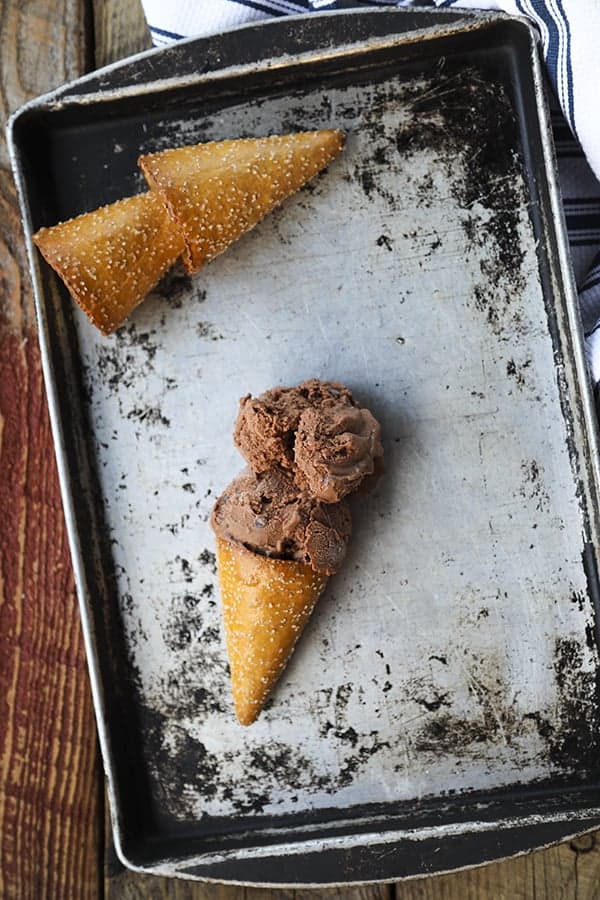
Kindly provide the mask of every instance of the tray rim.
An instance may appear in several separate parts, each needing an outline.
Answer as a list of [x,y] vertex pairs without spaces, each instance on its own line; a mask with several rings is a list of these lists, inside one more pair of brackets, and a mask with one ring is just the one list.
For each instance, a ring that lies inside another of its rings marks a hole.
[[134,94],[150,94],[159,90],[182,87],[232,75],[243,75],[246,70],[256,71],[256,62],[234,65],[182,77],[163,78],[115,89],[102,89],[90,92],[74,93],[74,89],[90,84],[105,76],[117,74],[132,65],[163,56],[168,52],[200,45],[222,35],[249,33],[274,28],[282,22],[293,26],[304,21],[335,19],[341,17],[390,16],[439,17],[439,24],[403,32],[391,32],[385,36],[355,42],[325,51],[317,49],[293,56],[285,53],[280,54],[281,66],[289,65],[291,60],[315,60],[323,56],[334,58],[351,53],[364,44],[368,44],[370,49],[380,49],[396,45],[400,36],[407,43],[483,27],[498,21],[519,22],[526,27],[535,42],[540,38],[529,20],[521,16],[514,16],[498,11],[468,10],[381,7],[380,8],[359,7],[350,9],[326,10],[263,20],[256,23],[238,25],[211,35],[184,38],[164,47],[153,47],[93,70],[33,98],[14,111],[7,120],[6,129],[9,150],[17,148],[14,133],[18,120],[30,111],[43,107],[50,111],[72,105],[88,105]]
[[[62,497],[73,564],[102,756],[107,778],[111,817],[117,854],[125,865],[138,871],[191,878],[173,868],[171,861],[163,860],[152,866],[139,865],[128,856],[123,845],[111,742],[104,725],[105,699],[92,623],[87,610],[89,591],[74,502],[72,476],[68,468],[63,427],[49,347],[50,338],[45,313],[45,298],[39,259],[31,238],[32,226],[27,196],[27,180],[21,167],[17,126],[22,118],[34,111],[54,112],[69,107],[87,106],[127,96],[149,95],[248,72],[273,68],[265,58],[239,66],[231,66],[182,78],[158,79],[119,89],[71,93],[104,75],[117,75],[129,66],[151,58],[161,57],[173,47],[151,49],[92,72],[28,102],[10,117],[7,127],[9,153],[22,214],[28,258],[33,284],[43,370],[46,387]],[[582,411],[596,485],[600,484],[600,461],[592,391],[587,378],[587,365],[582,343],[576,295],[547,109],[543,99],[544,76],[537,50],[539,36],[529,20],[494,12],[475,14],[469,11],[454,11],[449,28],[450,10],[435,10],[444,23],[438,28],[429,26],[406,33],[400,31],[327,49],[319,48],[296,55],[281,54],[279,67],[284,68],[292,62],[310,62],[445,37],[451,34],[485,28],[499,21],[519,23],[528,32],[531,66],[551,210],[554,220],[553,233],[556,243],[561,284],[557,284],[552,271],[553,285],[563,295],[568,321],[567,336],[581,394]],[[348,16],[364,17],[381,15],[433,14],[432,10],[388,9],[351,9],[285,17],[287,25],[308,19]],[[295,844],[281,844],[186,857],[186,868],[195,860],[207,864],[227,856],[273,855],[276,850],[287,857]],[[337,842],[348,847],[356,837],[356,846],[363,846],[369,836],[378,844],[392,843],[408,831],[398,830],[385,833],[394,836],[384,840],[381,832],[344,837],[328,837],[317,842],[321,850]],[[600,820],[600,805],[586,808],[584,815],[569,814],[533,816],[529,819],[535,824],[561,822]],[[363,880],[332,882],[239,881],[227,879],[228,883],[286,887],[363,884]],[[252,32],[275,26],[280,20],[268,20],[263,23],[240,26],[230,31]],[[210,38],[187,38],[174,46],[194,48],[209,42]],[[506,830],[525,823],[527,816],[506,819]],[[198,880],[222,882],[222,878],[213,878],[203,875]],[[310,842],[304,841],[298,853],[306,852]],[[565,838],[583,832],[579,830],[565,832]],[[394,877],[376,880],[382,883],[399,880]],[[476,826],[478,821],[473,819],[460,824]],[[597,497],[591,496],[592,504],[597,510]],[[530,846],[548,846],[555,841]],[[421,877],[419,872],[404,877]]]

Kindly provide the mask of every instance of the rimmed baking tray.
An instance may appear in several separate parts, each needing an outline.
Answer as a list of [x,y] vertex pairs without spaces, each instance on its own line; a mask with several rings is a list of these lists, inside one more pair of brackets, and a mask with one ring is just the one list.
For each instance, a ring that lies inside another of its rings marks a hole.
[[[339,13],[275,21],[141,55],[28,104],[11,121],[10,142],[31,260],[45,372],[117,847],[125,864],[145,871],[244,883],[321,884],[393,879],[472,865],[554,841],[598,824],[597,446],[550,141],[535,34],[524,21],[495,16],[381,10]],[[215,496],[241,467],[230,437],[239,396],[312,376],[344,380],[383,422],[388,472],[375,493],[354,509],[355,531],[346,568],[331,583],[264,715],[246,730],[232,716],[208,515]],[[142,189],[136,156],[173,144],[318,127],[341,127],[349,133],[345,152],[327,171],[192,280],[175,271],[115,336],[102,339],[84,319],[31,246],[32,230]]]

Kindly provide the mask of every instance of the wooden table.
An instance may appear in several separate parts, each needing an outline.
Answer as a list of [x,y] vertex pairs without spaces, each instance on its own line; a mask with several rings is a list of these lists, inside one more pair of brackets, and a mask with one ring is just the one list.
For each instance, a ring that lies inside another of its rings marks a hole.
[[[465,900],[501,900],[505,898],[600,898],[600,842],[592,835],[528,856],[462,873],[382,887],[312,891],[275,891],[207,885],[142,876],[125,871],[115,857],[105,819],[104,795],[87,674],[43,385],[30,286],[15,192],[2,130],[0,146],[0,899],[27,900],[169,898],[180,900],[259,900],[339,897],[351,900],[412,900],[430,898]],[[0,120],[3,127],[9,113],[28,99],[90,69],[150,46],[138,0],[0,0]]]

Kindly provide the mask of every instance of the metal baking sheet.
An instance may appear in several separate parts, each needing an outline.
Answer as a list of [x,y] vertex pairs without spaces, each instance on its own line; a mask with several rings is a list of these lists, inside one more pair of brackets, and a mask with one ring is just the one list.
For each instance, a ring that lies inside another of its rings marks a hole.
[[[594,793],[598,778],[596,441],[548,136],[534,33],[524,22],[494,16],[375,11],[331,14],[263,25],[141,56],[29,105],[12,122],[12,146],[27,232],[141,189],[136,157],[175,144],[329,126],[348,131],[346,151],[324,173],[192,280],[175,270],[115,335],[104,339],[89,325],[30,247],[58,456],[119,853],[131,867],[169,874],[264,883],[326,883],[386,879],[462,866],[530,848],[592,826],[600,817]],[[243,464],[230,439],[239,396],[314,376],[346,382],[382,422],[388,472],[374,493],[354,506],[355,528],[345,569],[333,579],[265,712],[249,730],[238,725],[232,713],[209,516],[214,499]]]

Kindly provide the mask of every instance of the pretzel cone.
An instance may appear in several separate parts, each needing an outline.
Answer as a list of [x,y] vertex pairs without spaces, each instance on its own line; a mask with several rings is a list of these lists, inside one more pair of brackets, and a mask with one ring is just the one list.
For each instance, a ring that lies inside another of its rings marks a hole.
[[290,195],[294,193],[333,160],[342,149],[344,137],[341,131],[325,130],[253,139],[228,140],[182,147],[140,157],[138,162],[150,187],[161,195],[174,221],[183,232],[186,239],[185,266],[192,273],[222,252]]
[[267,698],[282,672],[313,610],[327,583],[328,577],[315,571],[304,563],[269,558],[250,551],[238,544],[217,538],[217,559],[228,654],[231,672],[232,693],[236,715],[242,725],[251,725],[259,714]]
[[121,324],[184,251],[183,236],[173,225],[159,196],[152,193],[145,193],[116,202],[52,227],[41,229],[32,237],[43,256],[64,282],[74,299],[103,334],[109,334]]

